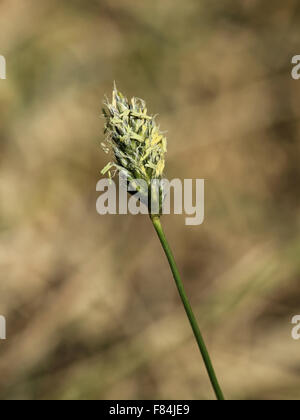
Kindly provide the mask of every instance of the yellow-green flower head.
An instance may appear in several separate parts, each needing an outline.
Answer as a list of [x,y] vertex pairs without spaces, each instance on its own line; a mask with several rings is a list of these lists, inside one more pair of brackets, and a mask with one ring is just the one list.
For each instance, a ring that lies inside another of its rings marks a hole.
[[138,98],[132,98],[130,102],[118,90],[114,84],[111,104],[107,98],[104,103],[105,107],[103,113],[106,120],[105,128],[106,140],[106,146],[107,151],[112,150],[115,159],[107,165],[102,171],[102,175],[108,172],[111,174],[111,169],[122,172],[126,177],[128,181],[135,179],[143,179],[149,187],[153,179],[161,180],[162,178],[165,165],[165,155],[167,147],[167,141],[156,122],[155,116],[148,115],[145,101]]

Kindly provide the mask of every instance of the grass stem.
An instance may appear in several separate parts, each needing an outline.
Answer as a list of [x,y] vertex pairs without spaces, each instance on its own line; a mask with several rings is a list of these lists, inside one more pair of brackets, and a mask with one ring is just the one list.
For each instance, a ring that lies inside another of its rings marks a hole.
[[190,304],[183,285],[174,257],[163,230],[159,216],[152,216],[151,219],[165,253],[169,263],[176,285],[190,323],[200,351],[209,377],[216,396],[218,400],[224,400],[224,396],[220,386],[207,349],[196,319]]

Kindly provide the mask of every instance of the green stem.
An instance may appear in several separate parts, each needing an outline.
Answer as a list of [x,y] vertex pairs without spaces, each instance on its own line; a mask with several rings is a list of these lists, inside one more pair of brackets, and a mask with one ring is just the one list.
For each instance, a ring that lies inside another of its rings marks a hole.
[[187,315],[194,333],[195,337],[210,379],[213,388],[215,393],[218,400],[224,400],[224,396],[221,389],[216,376],[210,357],[200,330],[187,296],[178,270],[176,264],[175,260],[165,235],[161,224],[159,216],[151,216],[151,219],[159,238],[163,248],[168,260],[179,293]]

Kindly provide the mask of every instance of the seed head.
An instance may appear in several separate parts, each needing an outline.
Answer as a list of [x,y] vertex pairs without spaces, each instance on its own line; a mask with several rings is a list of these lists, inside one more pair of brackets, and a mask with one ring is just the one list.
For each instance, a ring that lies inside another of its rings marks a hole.
[[[156,180],[161,181],[165,165],[165,154],[167,150],[167,141],[156,122],[155,116],[148,115],[145,100],[133,97],[130,102],[119,92],[114,84],[111,104],[107,98],[104,102],[103,114],[106,120],[104,132],[106,135],[105,143],[103,147],[106,152],[112,151],[114,159],[102,169],[102,174],[108,173],[111,177],[111,170],[114,169],[114,173],[120,172],[129,183],[133,180],[139,179],[145,181],[148,188],[148,192],[151,196],[151,184],[152,180]],[[162,198],[158,199],[161,203]]]

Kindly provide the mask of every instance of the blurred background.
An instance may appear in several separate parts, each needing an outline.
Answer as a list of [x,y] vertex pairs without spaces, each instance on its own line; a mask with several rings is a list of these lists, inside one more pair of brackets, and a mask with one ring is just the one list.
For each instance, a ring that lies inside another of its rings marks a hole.
[[0,4],[0,53],[7,59],[7,80],[0,80],[0,314],[7,318],[7,341],[0,341],[0,399],[214,399],[213,394],[166,261],[147,216],[99,216],[96,212],[96,184],[107,159],[100,146],[104,122],[100,114],[104,94],[111,95],[113,79],[125,95],[145,98],[150,113],[158,113],[161,128],[169,133],[166,178],[206,178],[205,223],[196,227],[185,226],[185,216],[165,216],[163,222],[198,320],[201,326],[227,399],[300,399],[300,342],[291,339],[292,317],[300,313],[299,159],[300,111],[299,104],[300,82],[291,78],[291,58],[300,52],[300,3],[296,0],[245,0],[241,1],[197,0],[155,0],[138,2],[134,0],[50,0],[2,0]]

